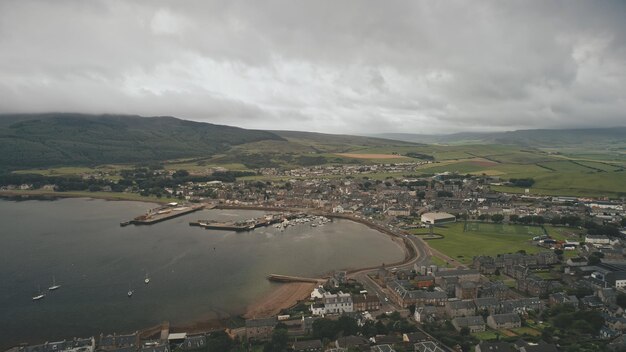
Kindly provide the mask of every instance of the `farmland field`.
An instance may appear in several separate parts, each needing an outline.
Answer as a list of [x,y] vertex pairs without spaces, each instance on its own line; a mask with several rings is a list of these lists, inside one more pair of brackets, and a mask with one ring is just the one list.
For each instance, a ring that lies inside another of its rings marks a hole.
[[351,153],[339,153],[335,154],[344,157],[360,159],[408,159],[405,157],[400,155],[394,154],[371,154]]

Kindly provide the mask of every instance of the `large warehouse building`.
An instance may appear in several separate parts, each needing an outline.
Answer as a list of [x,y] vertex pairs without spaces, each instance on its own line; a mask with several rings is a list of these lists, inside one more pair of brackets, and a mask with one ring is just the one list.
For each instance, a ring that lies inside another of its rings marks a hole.
[[433,225],[447,223],[456,221],[456,217],[451,214],[440,212],[433,212],[431,213],[425,213],[421,215],[421,222],[425,224]]

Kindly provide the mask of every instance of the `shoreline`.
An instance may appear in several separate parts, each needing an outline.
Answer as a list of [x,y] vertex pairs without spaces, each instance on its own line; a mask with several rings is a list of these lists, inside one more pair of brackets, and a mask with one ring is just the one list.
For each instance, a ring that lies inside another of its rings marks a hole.
[[263,318],[274,316],[279,314],[282,310],[291,308],[295,306],[300,302],[309,298],[312,291],[317,285],[313,283],[282,283],[268,291],[268,293],[255,300],[246,307],[246,311],[242,316],[244,319]]
[[54,200],[66,198],[85,198],[100,199],[110,201],[132,201],[159,204],[166,204],[174,199],[162,198],[144,197],[134,193],[108,192],[71,191],[64,192],[37,190],[0,190],[0,199],[4,199],[16,201],[39,200]]
[[[200,332],[221,329],[228,329],[239,324],[235,323],[240,319],[260,318],[278,315],[282,310],[291,308],[310,297],[311,292],[318,284],[310,283],[281,283],[271,289],[265,294],[255,299],[243,309],[243,314],[224,317],[197,319],[171,325],[171,329],[175,331],[187,331]],[[404,233],[397,233],[365,219],[345,214],[328,213],[319,209],[270,207],[246,205],[227,205],[219,204],[214,209],[220,209],[292,212],[304,212],[309,214],[357,222],[390,237],[392,241],[398,245],[404,253],[404,258],[398,262],[384,264],[388,266],[401,266],[409,264],[420,257],[414,243],[403,237]],[[133,194],[122,193],[70,192],[5,190],[0,192],[0,198],[18,200],[55,200],[63,198],[71,198],[102,199],[112,201],[134,201],[161,204],[172,199],[152,199],[139,196],[128,196]],[[379,265],[369,267],[346,270],[349,275],[377,269]],[[156,327],[140,327],[138,331],[147,333]]]

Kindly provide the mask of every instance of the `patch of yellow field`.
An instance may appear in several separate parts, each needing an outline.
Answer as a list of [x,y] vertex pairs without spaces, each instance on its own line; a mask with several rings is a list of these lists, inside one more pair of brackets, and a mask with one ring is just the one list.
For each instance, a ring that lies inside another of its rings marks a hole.
[[387,154],[368,154],[346,153],[337,153],[336,155],[344,157],[354,158],[361,159],[402,159],[407,157],[401,155]]
[[471,173],[471,174],[476,175],[480,175],[484,174],[488,176],[497,176],[505,174],[505,172],[494,170],[481,170],[483,171],[479,171]]

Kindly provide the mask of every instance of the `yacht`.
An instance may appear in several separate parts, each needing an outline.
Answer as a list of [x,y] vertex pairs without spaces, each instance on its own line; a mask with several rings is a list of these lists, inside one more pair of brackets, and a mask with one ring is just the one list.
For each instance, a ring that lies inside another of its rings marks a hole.
[[132,296],[134,292],[131,288],[130,283],[129,285],[129,289],[127,293],[127,295],[129,298],[132,297]]
[[149,284],[150,282],[150,278],[146,272],[146,274],[144,279],[144,283],[146,284]]
[[37,301],[42,299],[45,298],[45,294],[43,293],[42,292],[40,288],[38,288],[38,293],[32,297],[33,302],[34,301]]
[[52,287],[51,285],[48,289],[49,291],[53,291],[58,289],[62,286],[58,284],[57,284],[54,276],[53,275]]

